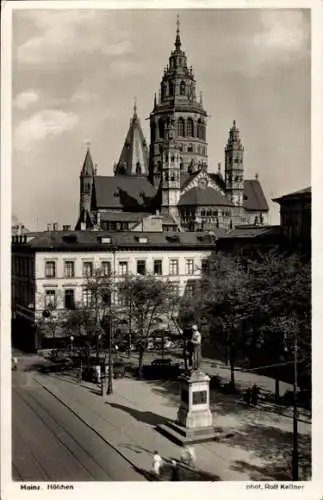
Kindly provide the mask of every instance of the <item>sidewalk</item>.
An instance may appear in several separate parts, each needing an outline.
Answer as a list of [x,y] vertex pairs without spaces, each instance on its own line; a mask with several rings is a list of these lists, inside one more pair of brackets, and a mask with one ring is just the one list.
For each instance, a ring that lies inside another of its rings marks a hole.
[[[126,378],[114,380],[114,394],[103,399],[99,394],[99,389],[93,384],[83,382],[79,385],[71,376],[57,375],[46,376],[38,374],[33,377],[74,412],[137,468],[146,471],[151,471],[152,454],[156,449],[165,458],[180,459],[181,449],[155,430],[155,426],[169,419],[175,419],[178,405],[178,397],[167,384],[140,381]],[[227,398],[224,405],[222,400],[213,406],[214,424],[223,436],[222,440],[195,445],[198,467],[206,472],[218,476],[219,480],[230,481],[242,481],[280,479],[291,479],[285,469],[289,467],[290,460],[292,421],[286,417],[269,415],[260,410],[247,410],[239,407]],[[305,456],[304,460],[305,466],[310,454],[310,424],[299,423],[299,438],[301,457]]]
[[[244,388],[247,388],[252,385],[255,384],[264,390],[273,393],[275,392],[275,380],[272,378],[252,372],[245,371],[241,368],[237,367],[235,370],[235,377],[237,386]],[[225,363],[219,360],[202,357],[201,364],[201,370],[209,375],[213,376],[217,375],[229,382],[230,380],[230,367],[225,365]],[[156,358],[162,358],[159,352],[146,351],[144,358],[144,363],[149,363]],[[170,358],[177,362],[183,361],[183,357],[181,351],[177,354],[165,351],[165,358]],[[293,385],[282,381],[280,381],[280,393],[283,394],[288,390],[293,390]],[[126,360],[134,359],[137,365],[138,362],[138,353],[132,353],[131,359],[126,355],[121,356]]]

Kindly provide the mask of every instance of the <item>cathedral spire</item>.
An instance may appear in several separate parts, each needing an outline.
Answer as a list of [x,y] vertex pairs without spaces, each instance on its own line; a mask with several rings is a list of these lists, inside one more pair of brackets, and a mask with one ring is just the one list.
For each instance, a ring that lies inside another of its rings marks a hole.
[[180,51],[181,46],[180,31],[180,24],[179,15],[177,15],[177,19],[176,24],[177,25],[176,34],[175,46],[177,51]]
[[133,115],[133,118],[137,118],[137,99],[138,98],[134,97]]
[[86,176],[93,176],[94,174],[94,167],[91,155],[90,148],[90,143],[88,142],[86,143],[87,149],[86,154],[83,165],[81,173],[81,175]]

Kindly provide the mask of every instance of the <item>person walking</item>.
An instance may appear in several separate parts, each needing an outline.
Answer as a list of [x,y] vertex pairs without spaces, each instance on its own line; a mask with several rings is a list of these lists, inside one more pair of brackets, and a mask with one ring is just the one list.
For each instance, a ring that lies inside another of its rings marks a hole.
[[180,478],[178,466],[177,462],[174,460],[172,460],[171,467],[171,476],[170,480],[173,481],[180,481]]
[[160,475],[160,470],[162,466],[163,462],[163,460],[161,456],[159,455],[158,451],[155,451],[153,457],[153,470],[156,477],[159,477]]

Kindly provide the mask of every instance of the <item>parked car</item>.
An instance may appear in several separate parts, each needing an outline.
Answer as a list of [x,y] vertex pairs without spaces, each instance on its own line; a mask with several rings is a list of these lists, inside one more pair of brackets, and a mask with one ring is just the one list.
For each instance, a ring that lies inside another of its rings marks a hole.
[[176,378],[180,375],[181,371],[179,363],[173,363],[171,359],[167,358],[159,358],[152,361],[150,365],[143,365],[143,374],[144,378],[151,379],[161,379]]

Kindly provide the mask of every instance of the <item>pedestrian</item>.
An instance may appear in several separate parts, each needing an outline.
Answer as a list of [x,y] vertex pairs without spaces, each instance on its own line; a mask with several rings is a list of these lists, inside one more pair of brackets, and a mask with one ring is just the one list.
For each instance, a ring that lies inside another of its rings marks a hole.
[[13,357],[12,360],[12,368],[13,370],[17,370],[18,364],[18,359],[15,357]]
[[250,406],[251,402],[251,390],[249,386],[245,393],[245,402],[247,403],[248,407]]
[[188,454],[189,465],[194,468],[196,465],[196,455],[195,450],[193,446],[191,446],[187,448]]
[[178,466],[177,462],[174,460],[172,460],[171,467],[171,481],[180,481],[180,478]]
[[162,458],[159,454],[158,451],[155,451],[153,457],[153,470],[157,478],[158,477],[160,476],[160,470],[163,463],[163,459]]

